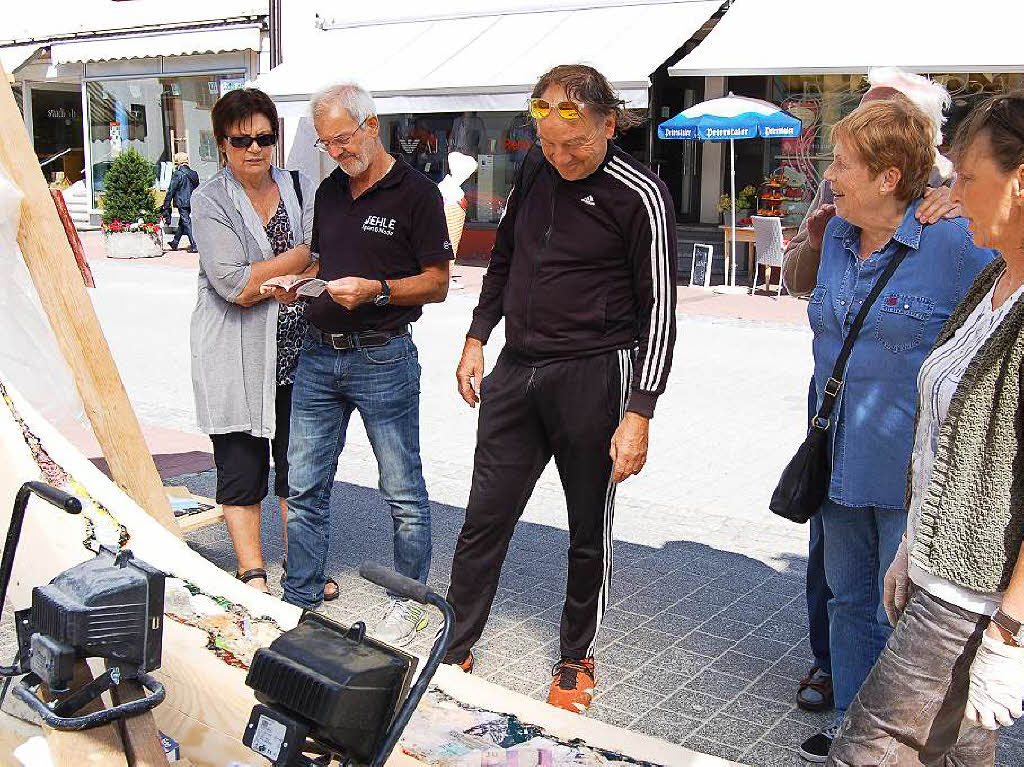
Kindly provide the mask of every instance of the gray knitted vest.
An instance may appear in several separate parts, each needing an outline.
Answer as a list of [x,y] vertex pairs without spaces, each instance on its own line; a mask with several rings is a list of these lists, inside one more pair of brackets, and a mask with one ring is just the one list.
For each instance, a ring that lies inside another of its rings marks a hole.
[[[923,570],[967,588],[984,592],[1003,591],[1008,586],[1024,536],[1024,377],[1021,370],[1024,357],[1024,300],[1019,300],[973,358],[955,392],[939,435],[934,469],[922,504],[911,559]],[[936,342],[936,348],[949,341],[987,294],[1006,266],[1002,258],[997,258],[983,271],[942,330]],[[907,502],[910,506],[911,483],[908,478]]]

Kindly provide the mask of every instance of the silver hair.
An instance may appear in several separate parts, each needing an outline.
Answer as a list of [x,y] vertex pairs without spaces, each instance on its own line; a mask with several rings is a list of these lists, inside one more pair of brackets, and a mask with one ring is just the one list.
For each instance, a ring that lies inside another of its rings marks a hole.
[[323,113],[333,105],[339,106],[347,110],[353,119],[360,123],[377,114],[375,103],[371,95],[363,88],[356,83],[348,82],[341,82],[326,87],[315,93],[312,97],[310,103],[310,111],[314,120],[318,119]]
[[942,127],[947,120],[943,112],[951,106],[951,98],[947,90],[939,83],[917,74],[907,72],[895,67],[874,67],[867,72],[867,79],[871,88],[882,87],[891,88],[901,93],[922,110],[933,126],[933,145],[937,146],[942,143]]

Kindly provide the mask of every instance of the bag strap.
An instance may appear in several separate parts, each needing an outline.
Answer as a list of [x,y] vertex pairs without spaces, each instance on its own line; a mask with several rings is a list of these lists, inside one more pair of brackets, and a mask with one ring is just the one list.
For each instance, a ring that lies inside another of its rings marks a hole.
[[294,188],[298,201],[300,209],[303,207],[303,196],[301,187],[299,171],[293,169],[288,172],[291,176]]
[[822,402],[810,426],[824,431],[830,427],[830,419],[835,403],[842,388],[845,371],[853,346],[871,308],[898,267],[909,253],[910,249],[907,245],[901,245],[875,283],[860,309],[846,337],[830,377],[825,384]]

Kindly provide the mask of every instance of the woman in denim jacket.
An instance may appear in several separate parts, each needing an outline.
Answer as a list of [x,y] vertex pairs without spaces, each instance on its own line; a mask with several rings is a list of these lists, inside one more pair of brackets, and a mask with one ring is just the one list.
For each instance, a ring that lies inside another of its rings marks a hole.
[[832,431],[832,476],[827,498],[820,511],[825,535],[825,573],[834,598],[829,602],[830,636],[836,723],[803,742],[800,753],[811,761],[824,762],[839,723],[892,631],[881,603],[884,576],[897,551],[906,523],[905,482],[912,446],[917,373],[941,328],[993,254],[976,247],[962,219],[944,220],[926,226],[915,218],[934,162],[930,122],[917,107],[897,99],[864,104],[833,127],[834,161],[825,173],[835,195],[835,215],[825,228],[816,288],[807,307],[813,333],[814,383],[819,403],[846,335],[867,294],[891,259],[904,248],[908,253],[869,312],[850,357]]
[[1003,255],[985,269],[943,330],[921,369],[913,454],[907,486],[910,510],[907,534],[885,579],[885,607],[896,630],[853,704],[829,758],[833,764],[951,764],[990,767],[995,761],[996,730],[1021,717],[1024,687],[1024,562],[1019,558],[1024,530],[1024,331],[1024,92],[992,98],[963,123],[954,146],[958,176],[951,198],[960,201],[978,243],[993,246]]

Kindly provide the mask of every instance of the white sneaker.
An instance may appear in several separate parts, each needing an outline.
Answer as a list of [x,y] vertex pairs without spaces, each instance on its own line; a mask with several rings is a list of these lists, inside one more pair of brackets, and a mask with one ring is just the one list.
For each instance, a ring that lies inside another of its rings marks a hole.
[[389,598],[383,606],[382,616],[372,633],[375,638],[387,644],[397,647],[402,647],[409,644],[414,638],[416,633],[426,628],[429,622],[426,612],[417,604],[408,600],[400,600]]

